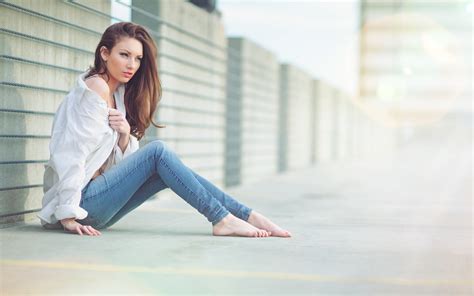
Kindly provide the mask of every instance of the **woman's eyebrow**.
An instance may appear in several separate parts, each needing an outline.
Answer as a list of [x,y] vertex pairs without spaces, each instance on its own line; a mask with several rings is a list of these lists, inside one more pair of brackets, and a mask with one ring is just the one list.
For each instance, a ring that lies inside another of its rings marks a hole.
[[[128,53],[132,53],[132,52],[124,48],[121,48],[121,50],[124,50],[128,52]],[[142,57],[141,53],[140,55],[138,55],[136,56]]]

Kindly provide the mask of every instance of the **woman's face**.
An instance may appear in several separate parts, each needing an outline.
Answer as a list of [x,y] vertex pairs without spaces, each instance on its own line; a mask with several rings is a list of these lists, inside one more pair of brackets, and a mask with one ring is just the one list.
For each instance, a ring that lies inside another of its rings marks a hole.
[[101,55],[106,64],[108,74],[114,79],[121,83],[125,83],[129,81],[137,71],[140,66],[141,60],[143,56],[143,48],[141,42],[134,38],[122,37],[115,45],[110,52],[104,47],[101,48]]

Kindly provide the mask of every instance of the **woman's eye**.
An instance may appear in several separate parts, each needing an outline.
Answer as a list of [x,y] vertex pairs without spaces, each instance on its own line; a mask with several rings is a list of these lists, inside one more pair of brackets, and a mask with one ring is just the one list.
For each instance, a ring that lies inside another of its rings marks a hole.
[[122,56],[128,56],[128,54],[126,53],[121,53]]

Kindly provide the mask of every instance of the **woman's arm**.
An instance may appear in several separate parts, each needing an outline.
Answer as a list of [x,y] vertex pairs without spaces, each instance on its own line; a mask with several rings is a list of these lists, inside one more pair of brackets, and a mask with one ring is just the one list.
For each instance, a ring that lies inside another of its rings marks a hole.
[[98,146],[106,132],[110,130],[107,124],[107,120],[108,112],[107,107],[96,94],[86,90],[80,97],[70,98],[57,115],[62,119],[57,125],[53,127],[53,133],[52,140],[50,144],[51,160],[53,166],[58,176],[57,193],[57,204],[54,215],[64,226],[63,221],[68,224],[68,229],[72,229],[70,219],[84,219],[89,213],[79,206],[81,198],[81,188],[86,177],[85,168],[86,159]]

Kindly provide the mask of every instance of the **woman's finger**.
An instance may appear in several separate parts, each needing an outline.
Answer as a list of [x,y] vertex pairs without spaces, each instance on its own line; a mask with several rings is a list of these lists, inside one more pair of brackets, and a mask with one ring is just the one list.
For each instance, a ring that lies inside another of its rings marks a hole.
[[92,227],[93,226],[88,226],[88,227],[93,234],[96,235],[100,235],[100,232]]
[[82,237],[83,234],[80,228],[80,226],[76,226],[75,231],[76,229],[76,232],[80,234]]
[[99,234],[101,233],[96,229],[91,226],[89,226],[91,230]]
[[97,230],[96,230],[91,226],[89,226],[89,228],[93,235],[97,236],[98,235],[99,235]]
[[83,228],[84,232],[88,234],[88,235],[92,235],[92,233],[89,229],[88,226],[83,226]]
[[82,230],[83,230],[85,234],[91,235],[90,231],[88,230],[86,226],[82,226]]
[[89,235],[94,235],[90,229],[89,227],[84,227],[85,234],[86,233]]

